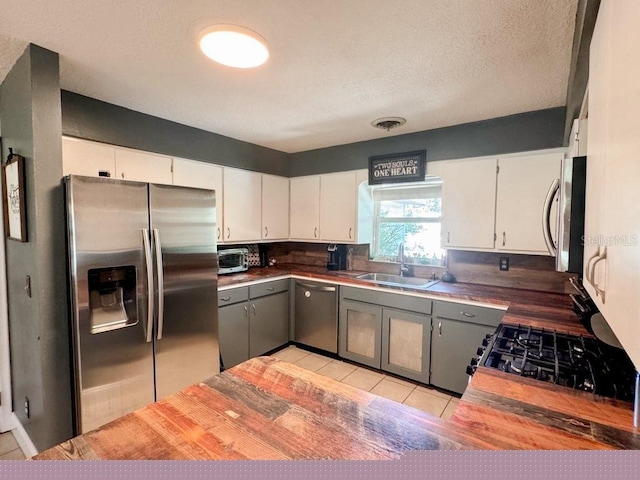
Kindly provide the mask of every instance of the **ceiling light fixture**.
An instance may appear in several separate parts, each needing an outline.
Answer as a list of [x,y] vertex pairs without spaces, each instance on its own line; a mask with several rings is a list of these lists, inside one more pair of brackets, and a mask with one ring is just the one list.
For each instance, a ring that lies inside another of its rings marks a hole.
[[384,129],[389,131],[394,128],[404,125],[406,123],[406,119],[401,117],[382,117],[384,118],[379,118],[370,123],[371,125],[376,128]]
[[270,56],[264,38],[255,32],[246,28],[234,25],[220,24],[205,29],[200,35],[199,45],[204,54],[211,59],[223,65],[238,68],[252,68],[264,64]]

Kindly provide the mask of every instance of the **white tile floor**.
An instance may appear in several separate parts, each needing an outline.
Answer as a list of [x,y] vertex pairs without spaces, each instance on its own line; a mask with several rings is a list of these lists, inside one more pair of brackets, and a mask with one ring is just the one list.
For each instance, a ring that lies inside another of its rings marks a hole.
[[25,456],[19,446],[12,433],[10,431],[0,434],[0,460],[24,460]]
[[292,363],[315,372],[332,378],[355,387],[424,411],[432,415],[446,419],[450,417],[458,403],[459,399],[440,391],[388,375],[310,352],[295,346],[289,346],[273,354],[278,359]]

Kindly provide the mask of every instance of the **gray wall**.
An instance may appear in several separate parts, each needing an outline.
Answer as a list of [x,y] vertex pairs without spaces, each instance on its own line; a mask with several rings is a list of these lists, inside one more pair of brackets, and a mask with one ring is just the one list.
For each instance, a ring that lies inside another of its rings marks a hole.
[[148,115],[70,92],[62,90],[62,132],[66,135],[164,154],[284,176],[297,176],[367,168],[369,156],[379,155],[426,149],[428,161],[537,150],[562,146],[566,108],[560,107],[420,132],[290,154],[252,144]]
[[278,175],[288,176],[288,154],[278,151],[148,115],[67,91],[62,91],[62,132],[66,135],[168,155]]
[[[25,175],[28,242],[24,243],[6,239],[9,324],[12,386],[15,412],[37,448],[41,450],[72,437],[72,403],[68,313],[67,304],[64,205],[60,180],[62,173],[60,88],[58,54],[30,44],[17,62],[0,87],[0,119],[2,126],[3,160],[7,158],[9,147],[25,158]],[[26,275],[31,275],[32,297],[28,297],[24,288]],[[26,396],[30,402],[30,418],[26,417],[23,405]]]
[[389,154],[425,149],[427,153],[427,162],[440,160],[510,153],[559,147],[563,145],[565,114],[564,107],[554,108],[437,129],[332,147],[297,153],[292,155],[289,171],[292,177],[304,175],[368,168],[368,160],[370,156]]

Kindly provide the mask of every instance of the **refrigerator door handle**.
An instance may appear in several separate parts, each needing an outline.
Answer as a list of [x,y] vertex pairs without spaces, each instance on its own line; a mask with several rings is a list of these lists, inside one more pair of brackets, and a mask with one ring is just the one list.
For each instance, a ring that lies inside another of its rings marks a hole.
[[157,340],[162,339],[164,314],[164,295],[163,272],[163,267],[161,246],[158,229],[153,229],[154,240],[156,260],[157,288],[158,296],[158,321]]
[[154,312],[154,300],[153,281],[152,258],[149,236],[149,232],[146,228],[142,230],[142,236],[145,256],[145,260],[147,281],[147,296],[148,300],[147,313],[147,319],[145,333],[146,342],[151,342],[152,338],[152,331]]

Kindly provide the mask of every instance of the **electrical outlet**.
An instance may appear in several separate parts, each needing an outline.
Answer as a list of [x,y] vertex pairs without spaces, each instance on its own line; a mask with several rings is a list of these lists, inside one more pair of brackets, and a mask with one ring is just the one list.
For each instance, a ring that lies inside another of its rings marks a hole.
[[25,397],[24,404],[24,410],[26,418],[29,419],[30,417],[30,402],[28,398],[29,397]]
[[509,258],[507,257],[500,257],[499,270],[502,271],[508,271],[509,269]]

